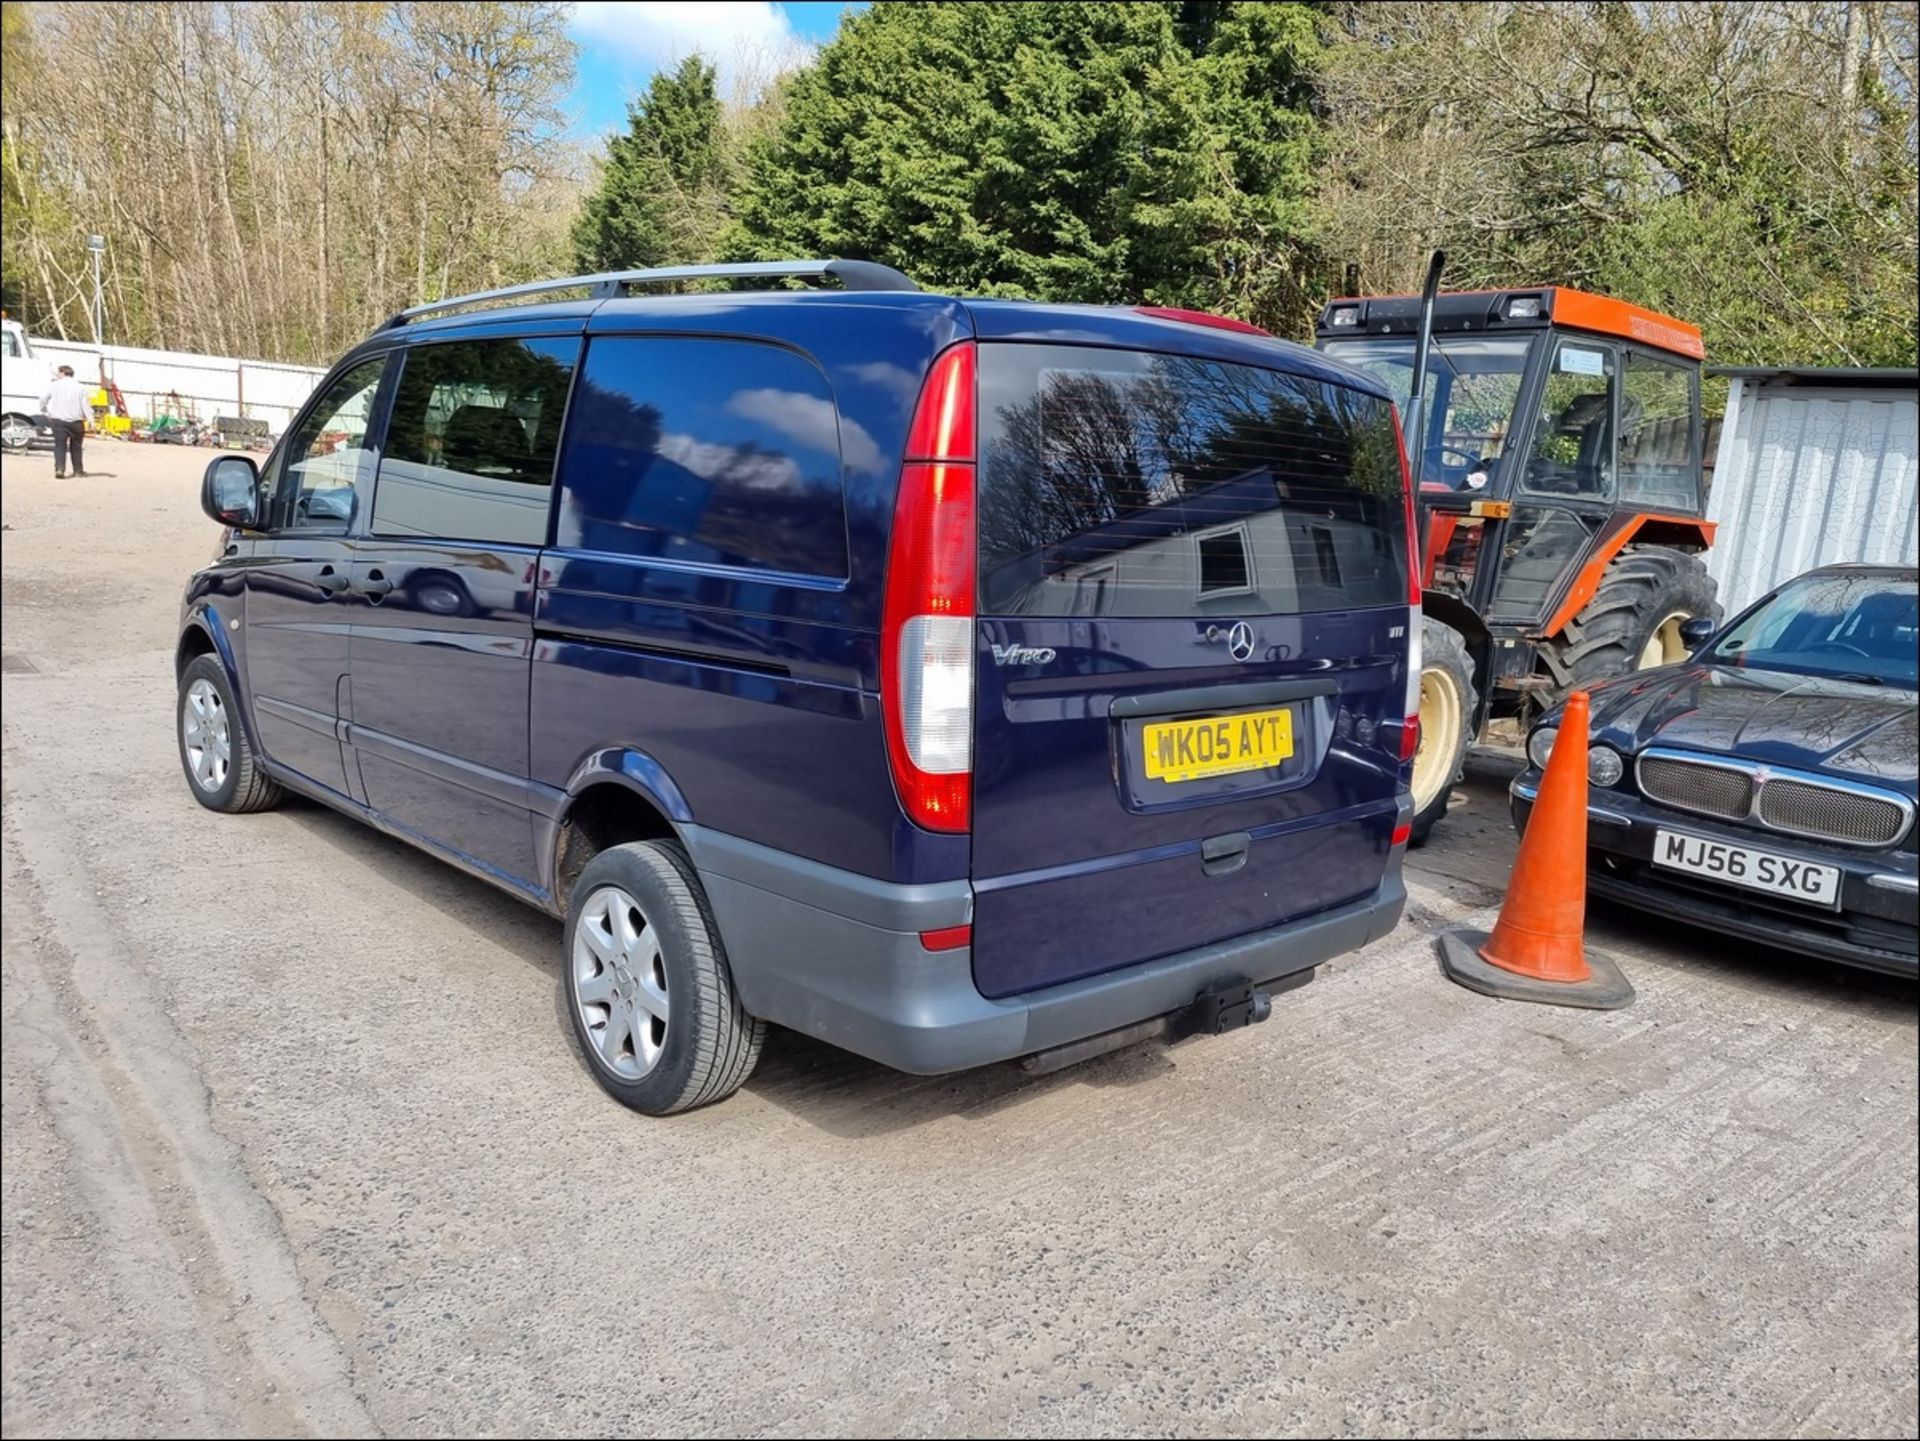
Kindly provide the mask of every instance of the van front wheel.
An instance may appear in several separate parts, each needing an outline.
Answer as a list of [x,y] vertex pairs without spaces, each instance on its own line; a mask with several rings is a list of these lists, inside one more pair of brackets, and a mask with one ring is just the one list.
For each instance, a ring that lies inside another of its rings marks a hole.
[[744,1084],[758,1059],[765,1024],[744,1012],[733,986],[725,952],[699,880],[681,847],[665,840],[612,846],[589,861],[572,890],[564,939],[564,971],[570,1017],[590,1069],[601,1086],[621,1103],[649,1115],[667,1115],[723,1099]]
[[177,702],[177,736],[183,771],[196,801],[211,810],[228,813],[249,813],[271,808],[281,800],[282,788],[261,769],[242,726],[223,665],[213,653],[196,656],[181,672]]

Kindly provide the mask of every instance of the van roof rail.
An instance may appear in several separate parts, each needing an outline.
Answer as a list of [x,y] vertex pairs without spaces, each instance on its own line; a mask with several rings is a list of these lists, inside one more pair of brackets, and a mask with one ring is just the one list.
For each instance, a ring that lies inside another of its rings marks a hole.
[[694,265],[606,272],[537,281],[415,305],[395,314],[381,329],[394,328],[444,311],[520,299],[557,290],[587,288],[597,300],[617,298],[627,287],[706,279],[835,279],[848,291],[919,291],[919,286],[902,272],[875,262],[839,259]]

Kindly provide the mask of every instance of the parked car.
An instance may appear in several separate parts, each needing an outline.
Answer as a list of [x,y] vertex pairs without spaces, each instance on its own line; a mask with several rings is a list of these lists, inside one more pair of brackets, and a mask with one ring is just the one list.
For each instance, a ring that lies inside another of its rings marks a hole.
[[0,446],[8,453],[25,452],[37,439],[50,441],[51,433],[39,411],[39,403],[52,378],[52,367],[48,362],[35,356],[30,338],[18,321],[0,320],[0,376],[5,377],[0,389]]
[[[1589,756],[1589,889],[1594,893],[1736,936],[1894,974],[1920,972],[1920,856],[1915,855],[1920,741],[1920,572],[1912,567],[1832,566],[1810,572],[1773,591],[1713,636],[1691,631],[1695,654],[1686,662],[1593,687]],[[1529,768],[1510,786],[1514,820],[1523,831],[1561,718],[1556,709],[1528,737]]]
[[224,454],[208,466],[202,503],[233,539],[187,587],[177,656],[179,747],[192,794],[215,811],[258,811],[288,788],[362,818],[564,919],[565,1005],[595,1079],[622,1102],[658,1114],[721,1098],[747,1078],[768,1022],[788,1026],[909,1072],[937,1073],[1013,1058],[1058,1065],[1156,1032],[1217,1031],[1266,1016],[1269,995],[1393,928],[1401,912],[1419,667],[1408,489],[1385,391],[1307,350],[1207,316],[938,297],[883,266],[817,261],[696,272],[763,291],[630,295],[685,271],[575,278],[416,308],[383,327],[336,365],[264,465]]

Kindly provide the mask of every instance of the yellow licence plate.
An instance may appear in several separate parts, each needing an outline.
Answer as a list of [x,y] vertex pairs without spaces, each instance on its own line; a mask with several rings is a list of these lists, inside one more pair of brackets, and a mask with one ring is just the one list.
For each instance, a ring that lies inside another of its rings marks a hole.
[[1294,755],[1292,711],[1283,708],[1261,712],[1148,724],[1141,728],[1146,777],[1172,783],[1273,767]]

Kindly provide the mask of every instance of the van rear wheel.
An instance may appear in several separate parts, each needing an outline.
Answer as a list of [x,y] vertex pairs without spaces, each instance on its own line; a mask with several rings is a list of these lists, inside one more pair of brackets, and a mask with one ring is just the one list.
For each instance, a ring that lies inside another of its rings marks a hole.
[[1423,666],[1420,679],[1419,734],[1411,785],[1414,809],[1411,844],[1422,843],[1447,810],[1453,788],[1462,773],[1478,699],[1471,662],[1462,635],[1440,621],[1424,617],[1422,624]]
[[572,891],[564,937],[564,972],[569,1014],[590,1070],[607,1093],[635,1110],[658,1116],[690,1109],[728,1097],[745,1082],[757,1061],[766,1027],[741,1007],[707,899],[689,860],[676,843],[649,840],[610,847],[587,863]]

